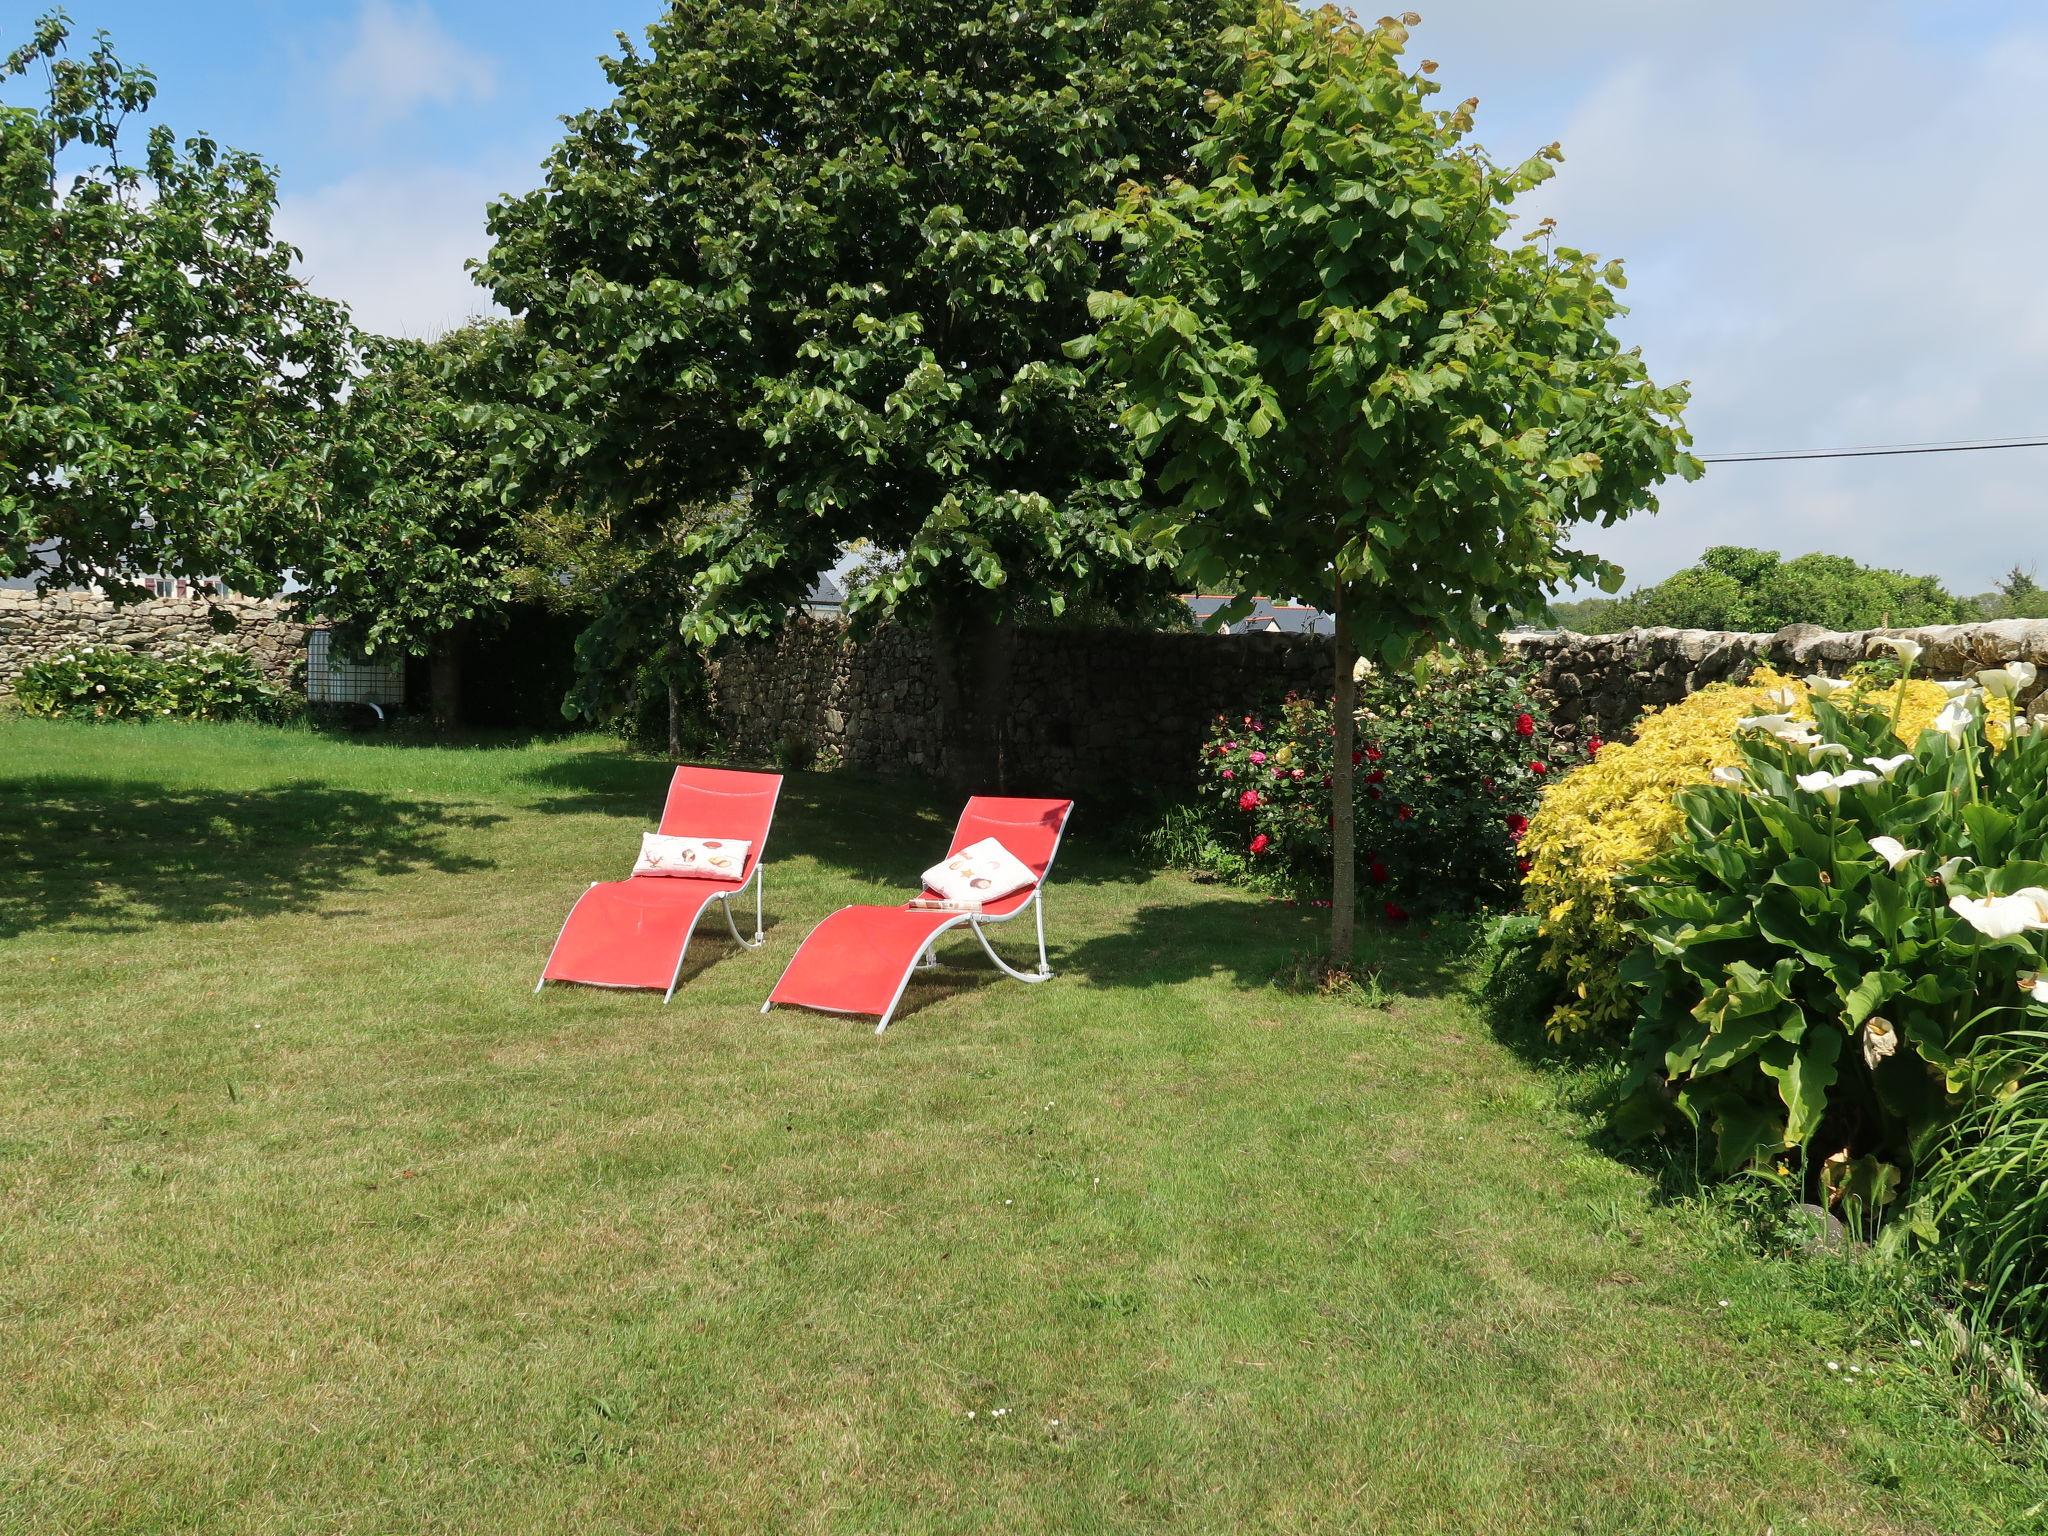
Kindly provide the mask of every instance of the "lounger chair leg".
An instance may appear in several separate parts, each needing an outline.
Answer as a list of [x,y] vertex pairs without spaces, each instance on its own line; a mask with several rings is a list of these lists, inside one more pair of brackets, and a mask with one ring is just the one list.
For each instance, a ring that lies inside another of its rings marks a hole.
[[995,951],[982,924],[971,919],[969,925],[992,963],[1005,974],[1020,981],[1034,984],[1052,978],[1044,947],[1042,905],[1037,912],[1039,959],[1036,971],[1024,971],[1010,965]]

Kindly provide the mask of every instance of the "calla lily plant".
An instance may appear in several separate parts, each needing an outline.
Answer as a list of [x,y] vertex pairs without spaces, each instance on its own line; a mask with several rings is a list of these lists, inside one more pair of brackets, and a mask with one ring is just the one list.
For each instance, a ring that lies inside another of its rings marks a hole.
[[[1890,1201],[1971,1095],[1997,1090],[1972,1047],[1999,1031],[2048,1023],[2048,733],[1986,733],[1987,700],[2012,700],[2034,684],[2033,668],[2023,663],[1987,672],[1954,694],[1909,751],[1900,752],[1895,717],[1855,688],[1812,685],[1802,706],[1740,722],[1741,763],[1678,797],[1686,835],[1630,879],[1639,943],[1623,973],[1642,992],[1625,1123],[1647,1130],[1675,1115],[1712,1140],[1719,1167],[1803,1180],[1807,1197]],[[1899,637],[1885,640],[1909,677],[1920,647]],[[1825,1178],[1829,1166],[1866,1168],[1870,1178]]]

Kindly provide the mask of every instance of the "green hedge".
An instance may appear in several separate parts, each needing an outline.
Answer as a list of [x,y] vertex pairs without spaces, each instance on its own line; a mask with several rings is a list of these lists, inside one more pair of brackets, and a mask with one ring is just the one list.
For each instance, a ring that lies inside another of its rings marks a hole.
[[225,647],[194,648],[168,658],[108,647],[92,647],[29,664],[16,682],[16,698],[23,709],[40,716],[102,719],[277,720],[299,713],[301,702],[295,694],[269,681],[246,655]]

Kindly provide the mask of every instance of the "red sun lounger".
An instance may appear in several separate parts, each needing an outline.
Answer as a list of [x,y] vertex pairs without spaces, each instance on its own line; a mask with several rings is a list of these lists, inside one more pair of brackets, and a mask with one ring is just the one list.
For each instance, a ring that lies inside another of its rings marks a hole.
[[[937,966],[933,945],[941,934],[963,925],[970,927],[993,963],[1007,975],[1030,984],[1051,979],[1044,943],[1042,888],[1072,807],[1072,801],[977,796],[967,802],[946,857],[992,836],[1038,876],[1033,883],[974,912],[850,905],[827,917],[802,943],[762,1008],[764,1014],[777,1003],[837,1013],[879,1015],[877,1035],[887,1028],[915,968]],[[1020,971],[1004,961],[990,944],[985,928],[1020,916],[1029,907],[1036,917],[1038,958],[1036,971]]]
[[[591,884],[572,909],[551,952],[535,991],[552,981],[622,988],[664,989],[664,1004],[673,994],[693,930],[706,907],[717,901],[737,942],[750,949],[762,943],[761,860],[782,782],[781,775],[685,766],[675,769],[658,830],[672,836],[730,838],[751,844],[739,879],[639,875],[623,880]],[[730,903],[751,882],[756,894],[756,931],[752,940],[741,936]]]

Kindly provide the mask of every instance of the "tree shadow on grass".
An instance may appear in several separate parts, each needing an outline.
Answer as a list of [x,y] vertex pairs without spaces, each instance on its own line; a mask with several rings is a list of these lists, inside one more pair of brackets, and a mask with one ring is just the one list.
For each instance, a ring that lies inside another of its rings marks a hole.
[[488,827],[504,818],[439,803],[409,801],[307,781],[244,792],[156,788],[111,778],[41,775],[0,781],[0,939],[46,927],[86,922],[104,931],[135,932],[160,922],[200,922],[310,909],[362,878],[425,869],[458,874],[492,868],[491,861],[449,851],[446,834]]
[[[1189,901],[1138,906],[1119,929],[1074,945],[1054,964],[1098,987],[1141,987],[1221,977],[1245,988],[1275,987],[1308,995],[1316,992],[1321,957],[1328,952],[1328,909],[1266,901],[1220,886]],[[1384,991],[1403,994],[1439,993],[1457,985],[1458,942],[1430,927],[1384,925],[1365,917],[1360,924],[1353,966],[1353,976]]]

